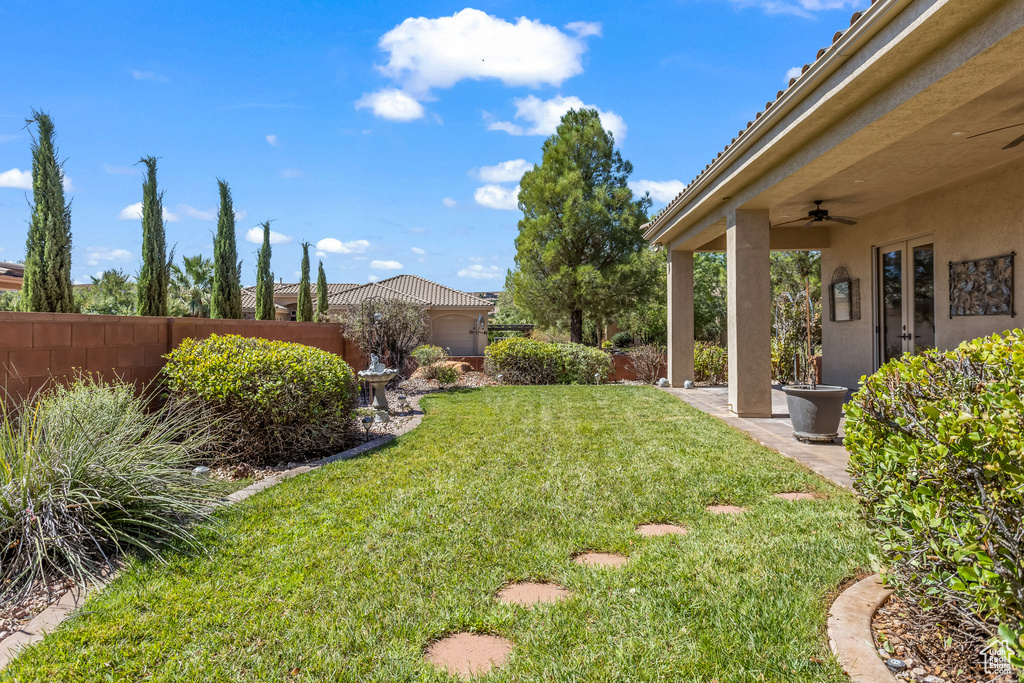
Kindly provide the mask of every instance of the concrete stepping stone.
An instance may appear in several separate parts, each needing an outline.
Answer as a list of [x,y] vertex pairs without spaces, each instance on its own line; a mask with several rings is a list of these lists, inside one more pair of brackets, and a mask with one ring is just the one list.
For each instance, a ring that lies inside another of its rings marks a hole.
[[573,559],[576,563],[584,566],[593,567],[620,567],[626,564],[629,559],[628,557],[617,553],[587,552],[576,555]]
[[424,657],[427,662],[437,667],[442,668],[464,680],[468,680],[473,676],[487,674],[493,668],[504,665],[513,647],[511,642],[498,636],[469,633],[457,633],[433,643],[427,648]]
[[706,508],[709,512],[716,514],[739,514],[747,511],[747,508],[730,505],[713,505]]
[[785,493],[780,493],[774,494],[774,497],[780,498],[787,501],[808,500],[814,500],[824,497],[819,494],[802,492],[787,492]]
[[507,586],[497,593],[496,598],[499,602],[531,608],[537,603],[553,603],[571,597],[571,592],[567,589],[554,583],[518,582]]
[[665,523],[651,523],[639,525],[636,530],[641,536],[648,537],[654,537],[666,535],[686,535],[690,530],[686,527]]

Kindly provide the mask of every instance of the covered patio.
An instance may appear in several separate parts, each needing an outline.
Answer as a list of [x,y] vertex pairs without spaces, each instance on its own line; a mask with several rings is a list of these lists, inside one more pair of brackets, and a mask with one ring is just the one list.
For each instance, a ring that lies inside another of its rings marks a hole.
[[[956,3],[939,0],[878,0],[851,20],[784,91],[780,92],[646,228],[646,239],[668,250],[669,380],[677,388],[693,376],[693,253],[723,250],[727,255],[728,339],[728,388],[723,400],[728,414],[772,423],[777,398],[772,389],[770,251],[775,250],[821,250],[823,381],[855,390],[861,378],[894,357],[931,348],[950,349],[963,340],[1016,327],[1014,301],[1022,286],[1012,276],[1014,253],[1024,250],[1024,218],[1021,213],[1024,162],[1024,0],[977,0]],[[985,288],[956,278],[957,266],[966,263],[962,270],[987,277]],[[830,284],[840,278],[846,289],[842,306],[830,302]],[[817,201],[826,214],[813,214]]]

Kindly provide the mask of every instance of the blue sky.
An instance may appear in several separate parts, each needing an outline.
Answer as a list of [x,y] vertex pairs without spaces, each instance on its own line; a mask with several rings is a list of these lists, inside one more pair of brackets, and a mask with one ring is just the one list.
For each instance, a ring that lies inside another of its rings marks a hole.
[[238,235],[244,285],[254,282],[256,244],[245,240],[255,223],[272,218],[276,240],[272,266],[277,278],[297,280],[302,240],[312,243],[332,282],[363,282],[408,272],[468,291],[500,289],[514,258],[516,181],[523,170],[539,160],[542,143],[566,108],[581,105],[597,107],[633,166],[636,188],[651,190],[656,210],[691,178],[786,84],[788,71],[809,61],[867,0],[680,0],[676,2],[459,2],[303,2],[47,3],[7,0],[0,5],[0,28],[6,38],[0,68],[0,261],[22,258],[29,208],[25,197],[31,163],[25,120],[36,107],[53,116],[72,198],[73,275],[79,282],[109,267],[137,273],[142,229],[132,206],[141,200],[140,156],[159,156],[159,184],[165,192],[168,242],[181,254],[212,253],[219,176],[230,183],[239,217]]

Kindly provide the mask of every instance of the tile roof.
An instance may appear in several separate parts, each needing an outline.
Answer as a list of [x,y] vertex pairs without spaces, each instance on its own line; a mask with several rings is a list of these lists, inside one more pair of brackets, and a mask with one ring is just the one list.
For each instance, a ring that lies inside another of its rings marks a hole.
[[[723,155],[734,145],[743,139],[745,134],[750,130],[756,120],[766,113],[788,91],[812,68],[813,64],[824,57],[850,28],[839,30],[834,34],[830,45],[819,49],[814,60],[803,65],[800,75],[790,79],[786,89],[778,91],[775,99],[766,103],[765,108],[757,113],[752,121],[748,121],[746,128],[738,132],[737,136],[720,151],[712,161],[704,167],[690,183],[672,200],[655,215],[644,227],[645,231],[670,211],[681,199],[692,185],[702,178]],[[853,27],[864,14],[865,10],[852,13],[849,26]],[[871,5],[875,4],[878,0],[871,0]]]
[[343,306],[356,305],[368,298],[376,296],[387,298],[397,298],[427,306],[440,307],[460,307],[491,308],[492,304],[484,300],[461,291],[450,288],[414,275],[400,275],[374,283],[370,283],[328,297],[331,306]]

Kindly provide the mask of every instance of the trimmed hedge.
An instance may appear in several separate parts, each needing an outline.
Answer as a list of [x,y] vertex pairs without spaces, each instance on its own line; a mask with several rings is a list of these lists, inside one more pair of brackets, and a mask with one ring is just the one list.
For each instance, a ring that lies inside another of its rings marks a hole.
[[899,590],[917,597],[923,604],[952,603],[972,617],[976,626],[1003,640],[1014,666],[1024,667],[1024,405],[1024,339],[1020,330],[967,342],[950,352],[931,351],[894,360],[866,379],[848,407],[845,444],[851,455],[849,469],[881,549],[887,580]]
[[599,349],[575,343],[548,343],[526,338],[507,338],[487,346],[485,353],[485,372],[491,375],[502,374],[502,381],[507,384],[537,385],[542,384],[593,384],[595,373],[606,379],[611,370],[611,360],[609,354]]
[[353,371],[339,356],[322,350],[300,344],[229,335],[212,335],[204,340],[186,339],[166,357],[168,361],[163,371],[173,401],[200,402],[221,425],[227,442],[222,460],[246,460],[258,464],[280,461],[286,457],[313,456],[336,452],[355,441],[356,431],[351,415],[356,404],[357,384]]

